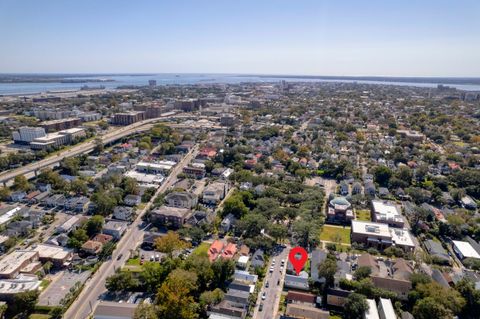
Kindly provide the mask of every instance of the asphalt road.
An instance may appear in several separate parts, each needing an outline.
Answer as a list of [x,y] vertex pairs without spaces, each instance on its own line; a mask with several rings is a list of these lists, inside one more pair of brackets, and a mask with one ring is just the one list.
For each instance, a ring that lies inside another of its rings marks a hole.
[[[56,164],[65,158],[85,153],[91,151],[95,146],[95,140],[76,145],[69,149],[58,153],[58,154],[30,164],[14,169],[5,172],[0,174],[0,183],[6,182],[19,175],[25,175],[37,170]],[[164,118],[157,118],[135,123],[118,129],[99,137],[101,138],[104,144],[117,140],[141,130],[149,129],[154,122]]]
[[[259,293],[257,301],[254,309],[253,318],[258,319],[272,319],[276,318],[279,306],[280,299],[283,288],[284,280],[286,272],[286,267],[288,260],[288,256],[289,248],[283,248],[282,250],[270,258],[270,263],[268,266],[267,274],[264,281],[261,291]],[[273,259],[275,259],[274,271],[271,274],[269,270],[272,265]],[[259,309],[259,305],[263,302],[263,308],[261,312]],[[283,267],[281,265],[281,260],[284,259],[285,263]],[[265,300],[262,300],[263,293],[266,293]],[[269,288],[265,287],[267,282],[269,283]]]
[[129,257],[130,251],[136,248],[143,238],[143,230],[139,227],[142,221],[142,217],[149,209],[158,195],[162,193],[175,183],[177,179],[177,175],[181,172],[183,168],[191,159],[195,157],[198,151],[198,146],[196,145],[183,159],[180,163],[176,165],[164,183],[158,189],[155,194],[146,206],[140,211],[136,220],[131,224],[126,232],[117,244],[117,249],[113,252],[111,260],[105,261],[98,270],[87,282],[80,295],[65,313],[63,318],[80,319],[88,318],[95,308],[102,294],[106,292],[105,283],[107,277],[115,273],[115,270],[123,266],[123,265]]

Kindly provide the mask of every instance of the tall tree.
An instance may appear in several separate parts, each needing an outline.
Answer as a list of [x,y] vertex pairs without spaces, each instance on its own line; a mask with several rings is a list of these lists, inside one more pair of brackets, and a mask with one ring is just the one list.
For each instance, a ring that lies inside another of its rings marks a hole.
[[133,276],[132,272],[125,272],[121,271],[114,274],[106,279],[106,288],[110,291],[114,292],[129,291],[135,290],[139,285],[139,281]]
[[157,319],[159,318],[156,312],[156,310],[155,306],[150,304],[145,303],[141,303],[135,310],[134,316],[133,319]]
[[334,256],[333,258],[329,255],[325,260],[325,261],[318,266],[318,274],[320,278],[325,278],[325,283],[326,287],[329,287],[333,285],[334,281],[334,276],[337,270],[337,264]]
[[164,236],[160,237],[155,240],[155,246],[158,251],[165,253],[169,255],[169,257],[172,257],[174,251],[177,250],[188,248],[190,245],[186,242],[181,239],[180,238],[178,234],[172,231],[168,231],[168,233]]
[[97,234],[102,230],[104,222],[104,217],[103,217],[99,215],[94,215],[87,221],[85,225],[86,231],[89,236],[93,236]]
[[195,301],[192,292],[197,289],[197,277],[195,273],[179,269],[172,271],[159,289],[156,297],[156,301],[159,318],[193,319],[198,318],[199,305]]
[[14,178],[14,182],[12,186],[13,189],[16,190],[21,191],[25,191],[25,192],[30,190],[32,186],[31,185],[28,181],[26,177],[22,175],[19,175]]
[[345,304],[344,307],[344,318],[347,319],[359,319],[363,318],[363,316],[366,310],[368,310],[368,304],[366,301],[366,297],[360,294],[355,293],[351,293],[347,299]]

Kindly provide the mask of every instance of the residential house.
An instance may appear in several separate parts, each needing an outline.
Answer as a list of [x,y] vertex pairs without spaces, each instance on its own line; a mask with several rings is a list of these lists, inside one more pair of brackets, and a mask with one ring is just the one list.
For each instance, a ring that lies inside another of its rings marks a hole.
[[36,203],[35,197],[39,195],[41,192],[39,190],[35,190],[35,191],[30,192],[24,197],[22,201],[28,203],[32,204]]
[[93,255],[97,255],[102,249],[103,248],[103,244],[99,242],[92,240],[88,240],[83,244],[81,248],[85,253]]
[[252,257],[252,259],[251,266],[254,268],[263,268],[265,264],[264,252],[260,249],[257,249],[254,253]]
[[435,263],[444,264],[449,264],[451,263],[450,258],[446,250],[443,248],[441,243],[429,239],[424,242],[424,245],[427,251],[432,258],[432,259]]
[[132,221],[133,209],[132,207],[122,206],[117,206],[114,208],[113,217],[113,218],[124,221]]
[[205,177],[206,173],[205,165],[202,163],[191,163],[183,168],[183,173],[188,176],[188,177],[197,179],[201,179]]
[[59,206],[63,206],[65,199],[64,195],[60,194],[55,194],[49,197],[44,200],[44,203],[47,207],[51,208]]
[[318,267],[325,261],[327,257],[327,253],[324,251],[319,249],[315,249],[311,254],[310,263],[310,275],[311,279],[315,282],[324,283],[326,278],[321,277],[320,279],[318,272]]
[[225,295],[224,300],[228,301],[231,305],[238,307],[244,307],[248,306],[249,302],[250,292],[248,291],[239,290],[235,289],[228,289],[226,294]]
[[211,245],[208,251],[208,256],[210,261],[212,262],[218,258],[218,257],[221,253],[224,247],[224,243],[223,242],[219,240],[215,240]]
[[12,237],[23,237],[27,236],[32,229],[33,227],[32,222],[24,220],[20,221],[15,221],[8,224],[6,231],[7,236]]
[[207,185],[203,192],[202,197],[202,201],[207,204],[217,204],[224,198],[228,191],[228,187],[227,183],[221,182],[214,182],[208,185]]
[[236,244],[232,243],[228,243],[224,249],[221,256],[224,259],[232,259],[235,254],[236,254],[237,250]]
[[220,229],[223,233],[227,233],[235,223],[236,221],[236,219],[233,214],[227,214],[229,215],[225,216],[220,225]]
[[151,219],[153,223],[169,227],[178,228],[184,225],[189,218],[191,217],[192,213],[191,209],[186,208],[172,207],[165,205],[155,209],[151,213]]
[[372,270],[370,277],[375,286],[379,288],[394,292],[402,299],[406,299],[412,288],[412,284],[410,278],[413,273],[413,268],[406,260],[399,258],[394,261],[385,261],[377,259],[369,254],[362,254],[358,259],[358,267],[368,267]]
[[298,275],[286,274],[285,276],[284,287],[286,288],[290,288],[300,290],[304,290],[308,291],[309,289],[308,274],[304,271],[303,271],[297,276]]
[[73,216],[68,219],[62,224],[56,227],[56,232],[59,233],[68,233],[71,231],[75,230],[82,225],[85,220],[86,222],[86,218],[81,216]]
[[94,241],[102,243],[103,246],[105,244],[112,241],[113,240],[113,236],[105,234],[103,234],[99,233],[101,234],[97,234],[91,239]]
[[167,194],[165,197],[165,202],[166,202],[168,206],[182,208],[186,208],[190,209],[194,208],[197,204],[197,197],[193,194],[189,192],[174,192]]
[[214,221],[215,217],[215,212],[211,210],[207,211],[203,211],[199,210],[198,211],[194,211],[191,216],[187,219],[186,224],[192,226],[199,226],[205,224],[210,224]]
[[252,274],[251,275],[248,271],[240,270],[235,270],[233,275],[233,279],[234,281],[238,281],[245,282],[251,285],[253,284],[254,285],[258,280],[258,275]]
[[341,288],[328,288],[327,291],[327,304],[331,306],[338,307],[342,307],[344,306],[346,302],[348,297],[351,293],[350,291],[339,289]]
[[104,224],[102,232],[105,234],[110,235],[116,240],[120,239],[123,234],[126,230],[128,226],[129,225],[125,222],[115,221],[109,221]]
[[42,192],[50,192],[51,190],[51,184],[39,183],[37,185],[37,189],[41,191]]
[[10,194],[10,200],[14,202],[21,202],[26,196],[27,195],[26,192],[22,191],[17,191]]
[[375,184],[371,181],[366,181],[364,185],[364,191],[365,195],[371,197],[375,197],[376,193],[376,189]]
[[241,269],[246,269],[248,264],[249,258],[248,256],[241,255],[238,259],[236,263],[237,267]]
[[358,182],[354,182],[352,186],[352,195],[358,195],[362,193],[362,187],[361,183]]
[[128,194],[130,195],[125,196],[124,201],[123,199],[125,205],[133,207],[139,205],[141,202],[141,196],[132,194]]
[[340,188],[339,193],[343,196],[347,196],[349,193],[349,188],[348,184],[344,181],[343,181],[340,183],[339,190]]

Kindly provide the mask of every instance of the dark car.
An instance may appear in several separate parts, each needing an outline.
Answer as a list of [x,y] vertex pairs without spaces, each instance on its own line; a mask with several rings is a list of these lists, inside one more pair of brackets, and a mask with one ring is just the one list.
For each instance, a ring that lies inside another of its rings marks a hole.
[[121,255],[118,255],[117,260],[120,260],[123,256],[123,254],[119,254]]

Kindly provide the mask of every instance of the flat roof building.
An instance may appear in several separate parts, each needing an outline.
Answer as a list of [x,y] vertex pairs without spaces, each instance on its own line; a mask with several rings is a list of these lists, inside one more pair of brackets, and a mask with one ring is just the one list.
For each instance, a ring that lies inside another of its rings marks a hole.
[[396,319],[397,317],[395,313],[394,308],[390,299],[380,298],[378,306],[379,319]]
[[138,305],[129,303],[107,302],[103,302],[99,303],[95,309],[93,316],[93,319],[130,319],[134,318],[135,309],[136,309]]
[[388,224],[389,226],[403,228],[404,226],[404,220],[399,210],[396,205],[390,202],[386,201],[372,200],[372,213],[373,221],[380,223]]
[[479,254],[469,242],[461,241],[454,241],[456,240],[452,241],[453,247],[454,250],[459,257],[460,259],[469,258],[480,259],[480,255]]
[[39,259],[39,254],[37,251],[25,250],[16,250],[5,256],[0,262],[0,278],[11,279],[16,278],[20,274],[21,270]]
[[30,291],[34,291],[39,289],[41,282],[36,276],[31,276],[21,275],[14,279],[0,279],[0,300],[5,301],[9,301],[13,300],[14,296],[18,294]]
[[64,266],[71,259],[73,254],[71,250],[66,248],[53,245],[43,244],[38,244],[32,251],[38,252],[40,261],[45,262],[50,261],[55,265],[59,267]]
[[415,245],[411,236],[407,229],[403,229],[390,227],[386,224],[380,223],[352,220],[351,237],[351,241],[363,244],[369,247],[373,247],[379,249],[384,249],[392,246],[396,246],[406,250],[414,250]]
[[377,307],[377,305],[374,299],[367,299],[368,308],[365,312],[364,317],[364,319],[380,319]]

